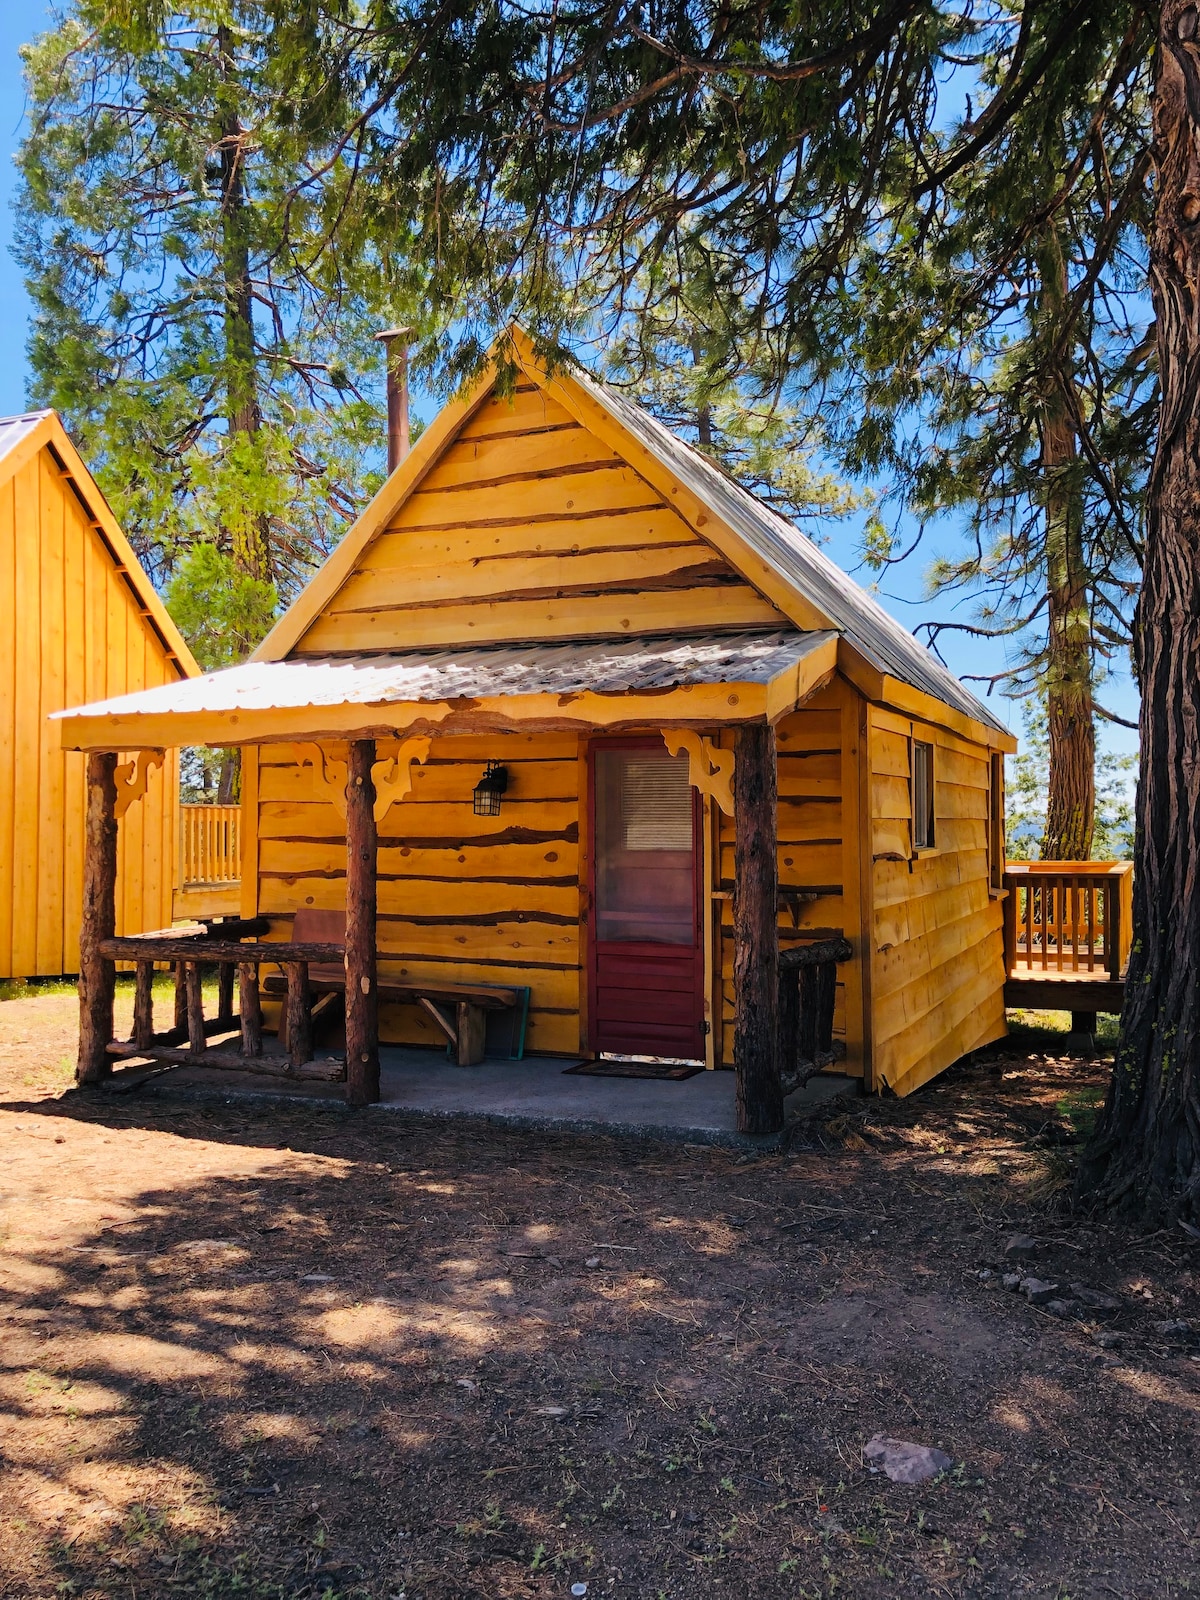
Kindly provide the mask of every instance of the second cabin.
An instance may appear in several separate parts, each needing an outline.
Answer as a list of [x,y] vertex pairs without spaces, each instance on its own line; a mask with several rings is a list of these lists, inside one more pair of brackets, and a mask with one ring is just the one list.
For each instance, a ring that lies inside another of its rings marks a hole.
[[[537,1053],[671,1056],[754,1073],[771,1054],[761,1030],[779,959],[819,941],[846,941],[834,993],[838,1068],[902,1095],[1004,1031],[1003,756],[1016,742],[990,711],[803,535],[623,397],[575,372],[548,372],[520,332],[512,335],[520,378],[506,395],[490,373],[439,415],[248,665],[78,711],[61,722],[64,746],[101,752],[201,744],[244,748],[242,917],[265,919],[269,940],[333,940],[371,928],[382,992],[377,1036],[388,1043],[437,1044],[440,1020],[421,992],[475,984],[527,990],[524,1048]],[[361,863],[347,876],[347,820],[367,750],[377,842],[368,886]]]

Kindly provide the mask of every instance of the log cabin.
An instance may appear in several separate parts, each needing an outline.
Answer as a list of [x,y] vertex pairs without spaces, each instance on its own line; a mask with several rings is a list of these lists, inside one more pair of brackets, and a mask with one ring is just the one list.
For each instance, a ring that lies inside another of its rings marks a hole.
[[133,947],[110,936],[113,753],[200,743],[243,747],[241,923],[204,953],[227,971],[220,1023],[233,1030],[233,964],[241,974],[241,1045],[221,1065],[263,1056],[263,967],[273,961],[287,973],[282,1031],[294,1069],[312,1057],[306,992],[335,987],[344,994],[347,1098],[361,1104],[379,1097],[378,1042],[430,1045],[447,1033],[465,1061],[484,1048],[478,1012],[490,992],[528,1005],[523,1044],[532,1052],[663,1056],[736,1070],[739,1126],[754,1133],[779,1128],[796,1012],[780,979],[819,952],[837,1069],[901,1096],[1004,1031],[1002,757],[1016,745],[1003,723],[817,546],[625,397],[575,369],[548,369],[520,329],[507,344],[517,381],[505,391],[494,366],[439,414],[249,662],[219,673],[85,706],[59,719],[63,748],[89,754],[95,829],[83,985],[80,1079],[95,1082],[116,1056],[207,1048],[197,977],[181,977],[175,1032],[112,1043],[105,962]]
[[[77,972],[84,863],[85,756],[62,747],[49,715],[78,703],[180,682],[199,670],[55,412],[47,411],[0,419],[0,980]],[[173,751],[157,764],[134,757],[121,776],[119,802],[123,816],[115,911],[116,927],[132,932],[171,923],[178,824],[177,759]]]

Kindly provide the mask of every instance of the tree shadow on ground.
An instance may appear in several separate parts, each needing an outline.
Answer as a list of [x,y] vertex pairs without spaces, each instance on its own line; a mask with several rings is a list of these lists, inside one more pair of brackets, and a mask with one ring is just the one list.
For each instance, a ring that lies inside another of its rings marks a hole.
[[[286,1104],[132,1101],[80,1094],[0,1105],[19,1203],[10,1213],[0,1364],[4,1442],[0,1595],[334,1597],[551,1597],[587,1582],[590,1596],[1166,1594],[1191,1581],[1197,1370],[1189,1349],[1154,1333],[1157,1320],[1196,1312],[1189,1240],[1145,1239],[1054,1211],[1056,1146],[1043,1141],[1080,1069],[1045,1056],[968,1064],[913,1101],[837,1107],[811,1125],[802,1147],[774,1157],[433,1124]],[[1060,1322],[996,1286],[1007,1236],[1021,1226],[1040,1236],[1036,1270],[1117,1290],[1124,1309],[1107,1317]],[[866,1472],[860,1447],[876,1431],[942,1445],[957,1467],[917,1488]],[[1115,1354],[1091,1342],[1099,1331],[1125,1339]]]

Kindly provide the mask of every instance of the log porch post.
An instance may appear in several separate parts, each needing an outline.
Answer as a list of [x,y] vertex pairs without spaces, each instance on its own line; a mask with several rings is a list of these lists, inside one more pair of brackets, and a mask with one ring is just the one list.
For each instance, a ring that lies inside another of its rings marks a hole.
[[766,722],[743,727],[738,733],[734,778],[735,855],[733,901],[734,945],[734,1058],[738,1130],[750,1134],[779,1133],[784,1122],[778,1034],[779,1010],[777,902],[778,897],[776,740],[774,728]]
[[346,888],[345,987],[347,1094],[350,1105],[361,1106],[380,1100],[380,1078],[376,968],[377,878],[377,829],[374,816],[376,794],[372,774],[376,753],[375,740],[364,738],[350,743],[347,777],[347,865]]
[[111,1072],[111,1061],[106,1048],[112,1040],[115,987],[115,963],[100,954],[101,941],[115,936],[115,892],[117,871],[116,752],[100,752],[87,756],[83,904],[80,938],[79,994],[80,998],[80,1030],[76,1077],[79,1084],[97,1084]]

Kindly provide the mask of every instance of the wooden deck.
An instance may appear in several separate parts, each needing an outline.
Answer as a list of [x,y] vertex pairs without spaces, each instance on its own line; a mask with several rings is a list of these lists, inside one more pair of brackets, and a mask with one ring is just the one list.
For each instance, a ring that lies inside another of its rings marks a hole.
[[180,829],[177,880],[173,896],[172,908],[174,921],[200,921],[221,916],[237,916],[241,906],[240,805],[186,804],[179,805]]
[[1005,873],[1005,1006],[1072,1011],[1080,1028],[1091,1028],[1097,1012],[1120,1013],[1131,942],[1132,910],[1132,864],[1127,862],[1091,863],[1038,862],[1008,864]]

